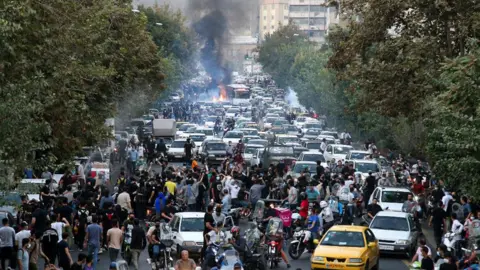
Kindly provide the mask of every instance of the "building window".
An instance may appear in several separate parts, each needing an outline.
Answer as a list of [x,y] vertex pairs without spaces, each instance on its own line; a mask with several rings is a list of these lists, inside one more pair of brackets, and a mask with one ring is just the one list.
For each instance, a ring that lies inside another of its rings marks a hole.
[[267,17],[265,16],[263,18],[265,21]]
[[276,19],[275,18],[274,14],[273,16],[272,14],[272,20]]
[[290,12],[308,12],[309,10],[309,6],[303,5],[291,5],[290,8]]
[[284,20],[288,20],[288,16],[284,16]]
[[274,29],[276,27],[273,25],[272,24],[271,29]]
[[326,23],[326,18],[311,18],[310,21],[309,25],[314,26],[318,26],[325,25]]
[[263,9],[266,10],[267,10],[267,5],[263,5]]
[[310,11],[313,12],[325,12],[326,10],[327,9],[323,6],[317,5],[313,5],[311,6],[310,7]]
[[268,29],[267,28],[267,26],[264,26],[264,30]]
[[308,25],[309,23],[309,22],[308,18],[296,18],[292,19],[294,21],[292,22],[298,25]]
[[288,4],[285,4],[284,7],[285,10],[288,10]]

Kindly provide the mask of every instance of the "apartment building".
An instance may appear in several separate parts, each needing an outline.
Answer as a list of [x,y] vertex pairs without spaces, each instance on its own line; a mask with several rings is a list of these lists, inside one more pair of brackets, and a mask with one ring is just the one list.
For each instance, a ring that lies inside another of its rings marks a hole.
[[328,9],[325,5],[325,0],[289,0],[289,16],[292,21],[300,27],[300,29],[304,31],[310,40],[318,42],[324,42],[326,33],[330,22],[329,18]]
[[289,0],[262,0],[260,4],[259,17],[259,37],[264,41],[266,34],[271,34],[277,30],[280,25],[287,25],[289,21]]

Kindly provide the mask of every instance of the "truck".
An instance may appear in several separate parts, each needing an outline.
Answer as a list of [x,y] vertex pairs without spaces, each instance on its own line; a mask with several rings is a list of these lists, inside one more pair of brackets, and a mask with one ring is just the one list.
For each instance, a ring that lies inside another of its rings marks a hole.
[[176,133],[177,129],[176,121],[173,119],[154,119],[152,123],[152,134],[154,138],[158,141],[160,139],[164,139],[165,143],[167,146],[171,144],[175,138]]

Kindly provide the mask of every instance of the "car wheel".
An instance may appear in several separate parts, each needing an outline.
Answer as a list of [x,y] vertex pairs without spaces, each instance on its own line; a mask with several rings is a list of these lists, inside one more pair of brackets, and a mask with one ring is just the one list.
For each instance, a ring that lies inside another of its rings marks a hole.
[[177,259],[181,259],[181,247],[178,243],[177,246],[176,255]]
[[380,269],[379,265],[380,267],[379,262],[380,264],[380,260],[378,257],[376,264],[372,269],[375,270],[379,270]]
[[365,270],[369,270],[369,261],[367,261],[365,265]]

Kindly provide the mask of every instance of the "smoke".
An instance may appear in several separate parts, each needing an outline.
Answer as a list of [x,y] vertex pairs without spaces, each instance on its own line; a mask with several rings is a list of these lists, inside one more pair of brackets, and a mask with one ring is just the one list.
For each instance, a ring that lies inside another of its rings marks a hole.
[[287,93],[286,97],[285,97],[287,101],[290,105],[292,107],[302,107],[302,106],[299,101],[297,94],[293,89],[289,87]]
[[224,56],[224,51],[225,47],[228,43],[230,34],[234,33],[238,29],[244,26],[247,18],[247,14],[253,3],[259,0],[189,0],[188,13],[193,22],[193,28],[204,45],[200,52],[200,61],[206,71],[212,79],[212,84],[216,85],[221,82],[227,84],[231,82],[231,72],[228,68]]

